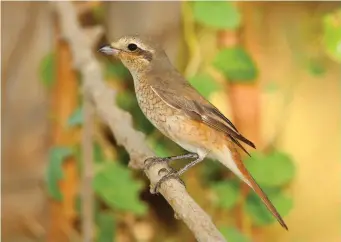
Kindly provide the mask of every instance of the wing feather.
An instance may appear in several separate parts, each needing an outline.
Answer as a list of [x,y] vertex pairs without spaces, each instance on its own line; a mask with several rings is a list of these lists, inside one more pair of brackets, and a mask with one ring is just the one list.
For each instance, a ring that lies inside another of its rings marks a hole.
[[233,142],[249,155],[245,148],[241,145],[239,141],[240,141],[254,148],[256,148],[254,144],[243,136],[239,132],[232,122],[223,115],[218,109],[205,99],[192,87],[188,84],[184,84],[182,90],[181,88],[182,95],[178,95],[177,91],[181,90],[173,90],[165,87],[161,88],[156,85],[151,86],[152,90],[167,104],[171,107],[182,111],[191,118],[195,120],[201,121],[205,124],[212,128],[224,133],[230,137]]

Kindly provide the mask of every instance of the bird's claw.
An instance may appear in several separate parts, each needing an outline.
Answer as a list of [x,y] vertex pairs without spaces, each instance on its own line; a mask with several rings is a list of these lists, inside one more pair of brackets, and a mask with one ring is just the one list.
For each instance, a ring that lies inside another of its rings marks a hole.
[[[158,193],[158,191],[162,183],[172,178],[178,180],[184,187],[185,185],[185,184],[180,178],[178,174],[178,172],[173,169],[170,171],[159,180],[155,185],[153,191],[154,194]],[[159,171],[159,174],[165,170],[167,170],[164,168]]]
[[153,157],[149,157],[151,158],[147,158],[144,162],[144,169],[147,170],[154,165],[158,163],[168,162],[168,159],[167,158]]

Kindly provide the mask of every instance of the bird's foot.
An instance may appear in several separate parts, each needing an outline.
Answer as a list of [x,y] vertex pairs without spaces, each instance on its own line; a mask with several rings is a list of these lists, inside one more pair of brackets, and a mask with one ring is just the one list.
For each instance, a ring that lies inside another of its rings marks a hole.
[[145,170],[149,169],[150,167],[158,163],[169,163],[172,161],[183,159],[193,159],[197,160],[199,158],[198,154],[192,153],[187,153],[189,154],[174,156],[161,158],[159,157],[151,157],[145,160],[144,163],[145,166],[144,167]]
[[[170,171],[159,180],[155,185],[153,191],[154,194],[158,193],[158,191],[162,183],[168,180],[173,178],[174,179],[178,180],[184,187],[185,185],[185,184],[180,178],[178,172],[173,169]],[[165,168],[159,169],[159,175],[161,175],[160,173],[164,172],[168,172],[167,171]]]
[[170,159],[168,157],[164,158],[156,157],[149,157],[151,158],[147,158],[144,162],[144,169],[147,170],[154,165],[158,163],[168,163]]

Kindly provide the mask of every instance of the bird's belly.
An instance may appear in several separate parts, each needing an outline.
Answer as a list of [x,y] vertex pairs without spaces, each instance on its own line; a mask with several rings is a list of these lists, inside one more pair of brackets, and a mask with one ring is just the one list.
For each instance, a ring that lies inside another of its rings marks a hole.
[[209,151],[214,150],[218,148],[223,144],[225,139],[224,135],[212,129],[206,125],[200,122],[192,120],[184,115],[174,115],[166,118],[166,127],[167,131],[170,135],[170,138],[175,142],[188,151],[197,153],[198,149],[203,150]]

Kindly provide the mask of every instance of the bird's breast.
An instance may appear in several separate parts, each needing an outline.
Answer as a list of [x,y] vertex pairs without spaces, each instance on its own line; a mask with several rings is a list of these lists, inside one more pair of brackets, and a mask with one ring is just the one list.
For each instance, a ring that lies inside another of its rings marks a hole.
[[144,114],[151,123],[163,133],[168,136],[167,127],[166,123],[167,117],[174,115],[177,111],[169,106],[157,95],[154,92],[149,85],[144,83],[140,81],[139,83],[135,84],[136,95],[139,106]]

